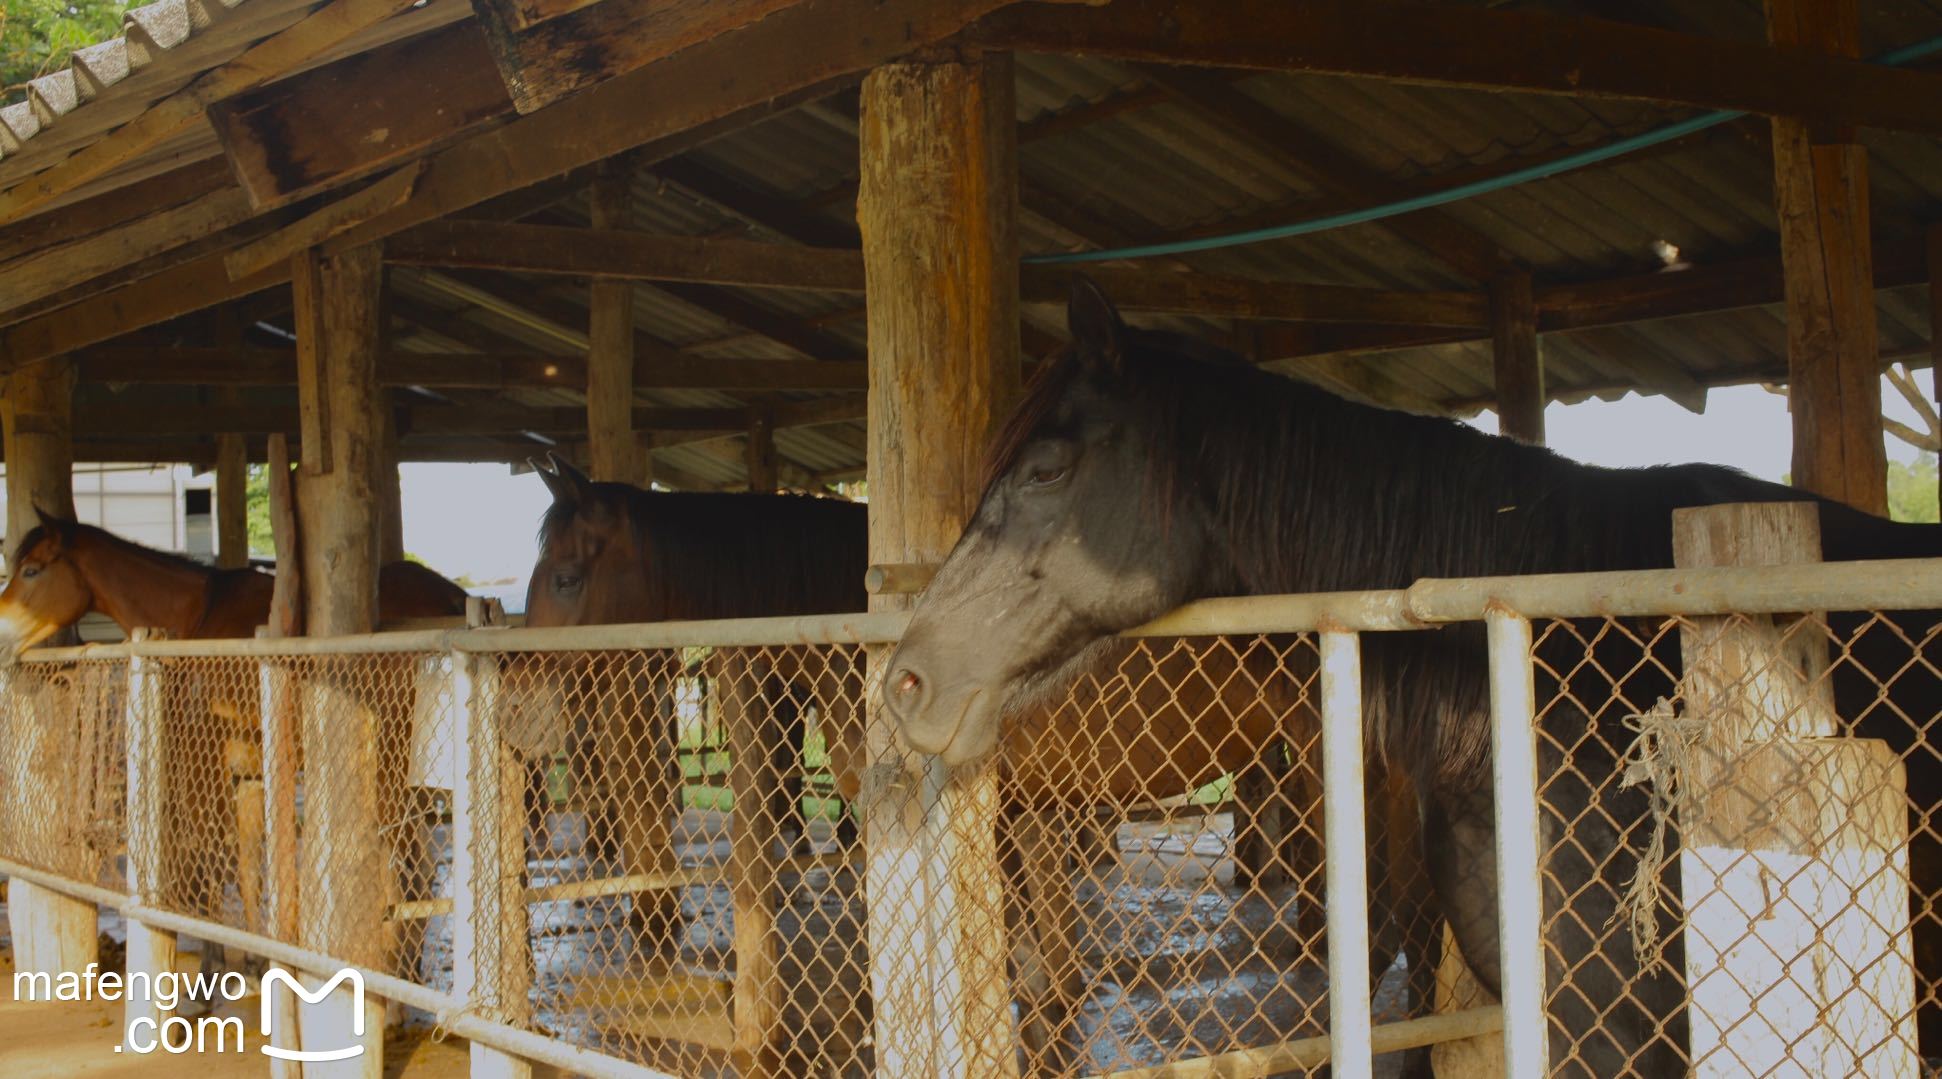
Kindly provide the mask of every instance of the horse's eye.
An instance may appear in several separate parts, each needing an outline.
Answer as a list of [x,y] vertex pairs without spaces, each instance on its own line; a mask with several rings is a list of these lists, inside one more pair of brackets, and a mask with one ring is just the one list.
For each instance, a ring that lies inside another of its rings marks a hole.
[[581,579],[578,575],[564,573],[555,575],[554,583],[556,590],[569,591],[579,587]]
[[1030,485],[1040,487],[1050,486],[1057,483],[1065,477],[1070,469],[1066,466],[1043,466],[1031,470],[1027,476],[1027,481]]
[[31,579],[39,575],[40,571],[40,567],[36,566],[28,566],[21,569],[20,576],[27,579]]

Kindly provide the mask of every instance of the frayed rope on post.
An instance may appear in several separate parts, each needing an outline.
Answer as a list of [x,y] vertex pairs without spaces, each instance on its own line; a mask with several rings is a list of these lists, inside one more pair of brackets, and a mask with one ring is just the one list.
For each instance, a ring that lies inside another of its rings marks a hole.
[[1651,835],[1612,921],[1629,919],[1635,956],[1643,971],[1665,964],[1658,913],[1662,898],[1676,903],[1677,897],[1665,895],[1664,869],[1669,858],[1668,828],[1675,823],[1692,829],[1705,811],[1703,791],[1689,780],[1698,775],[1702,745],[1711,726],[1703,716],[1680,716],[1671,701],[1661,697],[1648,712],[1625,716],[1624,725],[1637,735],[1622,763],[1620,789],[1647,786],[1650,799]]

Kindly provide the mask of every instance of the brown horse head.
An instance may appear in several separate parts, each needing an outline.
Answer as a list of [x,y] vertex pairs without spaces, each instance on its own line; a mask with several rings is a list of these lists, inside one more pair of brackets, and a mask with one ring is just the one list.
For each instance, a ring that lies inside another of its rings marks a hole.
[[91,585],[72,554],[81,537],[79,524],[36,507],[41,524],[27,533],[14,554],[9,582],[0,594],[0,650],[8,658],[36,645],[84,616],[95,603]]
[[571,626],[639,621],[653,617],[649,583],[628,501],[635,489],[619,483],[597,483],[554,453],[545,462],[533,461],[534,468],[555,498],[541,527],[540,552],[529,583],[525,617],[529,626]]

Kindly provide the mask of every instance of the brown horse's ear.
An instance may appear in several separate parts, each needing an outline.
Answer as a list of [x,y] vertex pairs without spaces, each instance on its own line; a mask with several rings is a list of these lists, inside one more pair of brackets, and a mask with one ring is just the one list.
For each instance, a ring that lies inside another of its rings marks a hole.
[[70,535],[73,529],[74,521],[53,513],[36,503],[34,508],[41,525],[50,534],[64,538]]
[[1071,282],[1068,309],[1068,329],[1081,363],[1102,373],[1117,374],[1121,367],[1126,327],[1116,308],[1095,282],[1083,275],[1075,275]]
[[535,466],[557,502],[577,503],[586,501],[593,482],[582,472],[556,452],[549,452],[547,456],[547,467]]

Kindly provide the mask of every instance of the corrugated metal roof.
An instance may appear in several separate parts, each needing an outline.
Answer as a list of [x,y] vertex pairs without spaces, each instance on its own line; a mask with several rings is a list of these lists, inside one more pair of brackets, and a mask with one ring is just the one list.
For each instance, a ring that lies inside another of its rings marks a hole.
[[[1116,245],[1273,220],[1292,221],[1357,204],[1326,192],[1299,160],[1149,88],[1136,68],[1088,57],[1020,56],[1016,111],[1028,134],[1021,144],[1021,245],[1029,252]],[[1752,119],[1606,165],[1470,199],[1437,211],[1552,281],[1583,281],[1657,270],[1662,242],[1699,267],[1773,248],[1775,229],[1765,120]],[[1490,165],[1609,142],[1691,114],[1641,103],[1424,87],[1353,78],[1225,73],[1226,84],[1380,177],[1399,183],[1453,182]],[[83,51],[72,67],[36,83],[30,100],[0,109],[0,186],[48,165],[313,8],[310,0],[168,0],[130,13],[128,37]],[[1546,335],[1547,380],[1565,398],[1618,393],[1652,365],[1673,365],[1701,382],[1784,376],[1784,313],[1765,307]],[[691,157],[728,180],[825,226],[850,221],[857,160],[855,93],[843,93],[706,144]],[[1384,223],[1175,259],[1191,269],[1265,279],[1415,288],[1475,287],[1450,266]],[[584,339],[585,288],[559,278],[503,276],[502,296],[528,296],[554,315],[537,323],[473,296],[458,277],[399,268],[397,290],[446,324],[407,336],[404,347],[459,349],[482,333],[537,350],[572,348]],[[1942,139],[1867,131],[1874,220],[1879,233],[1898,236],[1942,215]],[[802,359],[796,350],[741,327],[705,302],[643,283],[634,290],[637,328],[671,347],[705,358]],[[1490,347],[1477,341],[1360,356],[1351,361],[1418,394],[1470,405],[1491,395]],[[781,243],[786,232],[754,224],[647,172],[635,183],[632,227],[663,234],[744,236]],[[729,289],[733,300],[814,329],[860,355],[864,341],[860,296]],[[1723,38],[1758,41],[1765,32],[1760,0],[1694,5],[1675,0],[1637,0],[1624,6],[1625,19]],[[862,464],[862,427],[853,423],[779,432],[781,455],[812,473],[840,472]],[[1864,10],[1863,45],[1870,53],[1942,33],[1942,0],[1907,0]],[[1929,333],[1926,294],[1911,288],[1881,294],[1881,348],[1890,355],[1918,347]],[[709,482],[736,482],[741,450],[729,439],[661,450],[668,464]],[[339,53],[467,15],[465,0],[434,0],[428,9],[390,21]],[[133,162],[115,181],[216,151],[201,130]],[[730,405],[747,399],[708,391],[655,391],[642,399],[675,406]],[[1233,329],[1218,320],[1143,318],[1139,321],[1217,335]],[[1137,99],[1088,124],[1051,123],[1073,110]],[[1613,4],[1559,0],[1522,6],[1610,15]],[[537,404],[575,400],[567,391],[532,389],[511,396]],[[1035,307],[1026,320],[1056,333],[1058,312]],[[585,201],[577,197],[549,212],[584,221]]]

